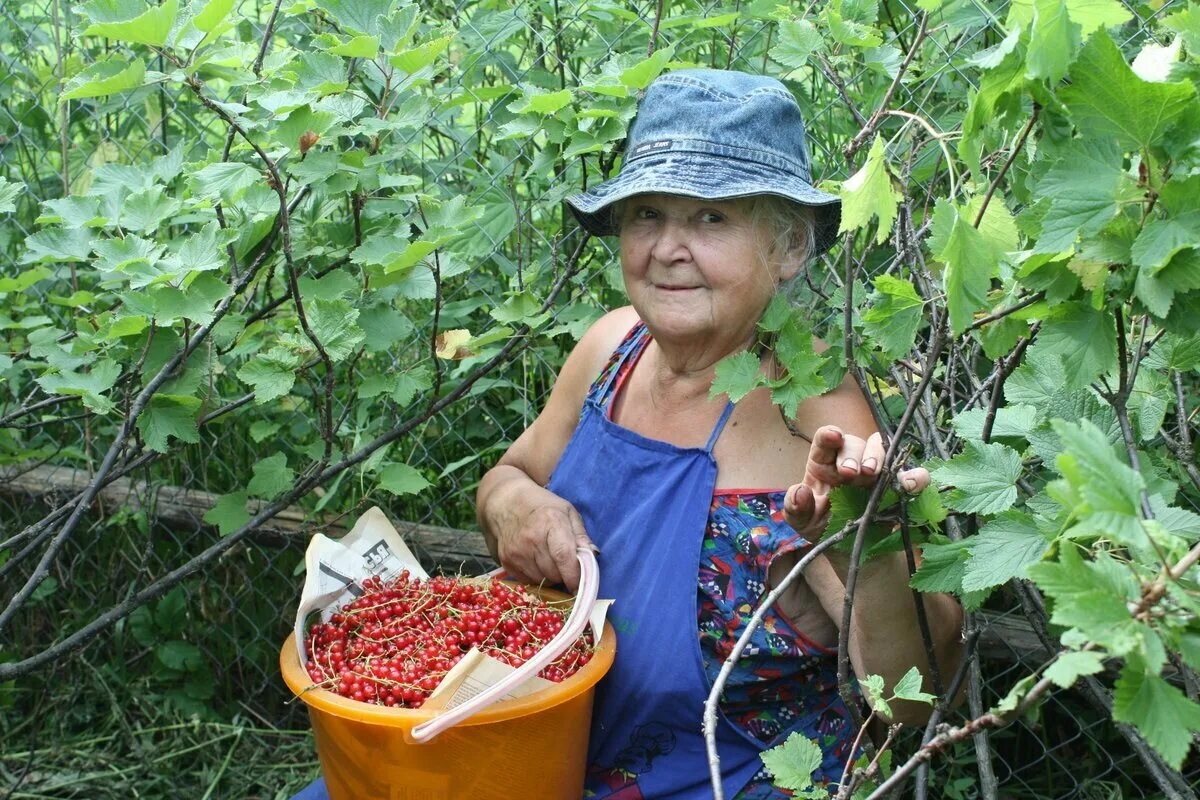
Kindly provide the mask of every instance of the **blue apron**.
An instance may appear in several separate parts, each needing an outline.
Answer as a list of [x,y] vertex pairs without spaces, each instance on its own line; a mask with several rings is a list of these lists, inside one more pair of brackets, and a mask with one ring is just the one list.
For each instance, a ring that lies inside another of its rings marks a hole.
[[[707,800],[712,794],[702,726],[703,708],[711,687],[702,663],[698,629],[698,574],[702,545],[718,470],[711,451],[733,408],[728,404],[703,448],[684,448],[645,437],[610,421],[605,408],[612,401],[608,385],[621,370],[618,364],[600,391],[589,396],[576,429],[546,487],[578,508],[588,533],[600,548],[600,597],[615,599],[609,617],[617,632],[617,656],[611,671],[598,687],[593,714],[584,797],[623,800]],[[716,734],[726,797],[735,795],[762,766],[758,755],[766,748],[721,717]]]

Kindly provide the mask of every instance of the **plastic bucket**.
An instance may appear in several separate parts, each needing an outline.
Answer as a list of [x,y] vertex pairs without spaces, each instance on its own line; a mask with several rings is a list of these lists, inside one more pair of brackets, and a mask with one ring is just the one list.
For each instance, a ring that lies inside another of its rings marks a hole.
[[595,685],[610,669],[615,652],[615,633],[607,622],[594,656],[577,673],[561,683],[518,699],[498,701],[426,743],[412,743],[408,737],[410,730],[441,712],[381,707],[348,699],[323,689],[308,689],[312,681],[299,662],[293,635],[289,635],[280,654],[281,673],[290,689],[308,706],[318,754],[331,800],[560,800],[579,800],[582,794],[587,747]]

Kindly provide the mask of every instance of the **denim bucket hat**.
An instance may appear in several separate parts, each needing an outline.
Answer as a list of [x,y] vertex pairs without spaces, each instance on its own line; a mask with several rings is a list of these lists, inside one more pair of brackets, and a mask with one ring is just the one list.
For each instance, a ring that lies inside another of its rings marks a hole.
[[779,80],[733,71],[706,69],[685,69],[662,75],[647,88],[627,138],[622,168],[616,177],[566,200],[585,229],[598,236],[617,233],[611,204],[634,195],[646,193],[674,194],[704,199],[730,199],[765,194],[776,195],[813,208],[815,217],[814,256],[826,251],[836,240],[841,211],[840,198],[813,187],[804,123],[796,100]]

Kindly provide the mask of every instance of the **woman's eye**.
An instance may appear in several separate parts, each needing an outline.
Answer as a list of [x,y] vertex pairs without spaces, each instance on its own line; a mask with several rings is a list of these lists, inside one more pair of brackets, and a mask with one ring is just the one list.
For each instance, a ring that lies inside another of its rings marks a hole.
[[636,210],[634,215],[635,219],[653,219],[657,217],[657,212],[653,209],[645,207],[641,207]]
[[716,223],[723,222],[725,218],[723,215],[717,212],[704,212],[701,216],[701,221],[707,223]]

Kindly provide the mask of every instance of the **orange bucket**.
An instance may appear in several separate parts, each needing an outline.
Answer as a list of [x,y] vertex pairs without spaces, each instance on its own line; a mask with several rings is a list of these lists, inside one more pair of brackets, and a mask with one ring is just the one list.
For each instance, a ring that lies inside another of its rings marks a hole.
[[615,632],[607,622],[594,655],[577,673],[561,683],[523,697],[496,702],[426,743],[413,743],[409,738],[410,730],[441,712],[383,707],[352,700],[323,689],[308,689],[312,682],[299,660],[293,635],[289,635],[279,656],[282,674],[290,689],[308,706],[318,754],[331,800],[548,800],[579,800],[582,794],[594,688],[611,666],[615,652]]

